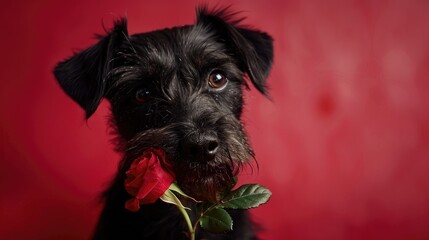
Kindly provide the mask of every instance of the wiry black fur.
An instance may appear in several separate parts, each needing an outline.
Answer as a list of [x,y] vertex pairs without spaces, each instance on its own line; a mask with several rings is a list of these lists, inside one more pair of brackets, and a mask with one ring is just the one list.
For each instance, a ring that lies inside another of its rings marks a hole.
[[[201,6],[197,11],[197,20],[195,24],[128,36],[126,19],[122,19],[116,22],[114,27],[93,46],[58,64],[53,72],[66,93],[84,109],[88,118],[94,113],[102,98],[108,99],[111,104],[111,124],[116,134],[117,149],[124,154],[117,174],[112,185],[105,193],[105,205],[93,239],[185,239],[186,230],[184,221],[175,207],[160,201],[153,204],[142,206],[139,212],[131,212],[125,209],[124,204],[131,197],[124,189],[125,172],[133,161],[147,149],[153,147],[162,148],[173,167],[178,184],[187,193],[203,201],[217,202],[223,191],[231,188],[235,183],[235,178],[241,167],[254,157],[253,153],[240,120],[243,104],[242,89],[247,86],[247,77],[262,94],[267,94],[265,81],[271,67],[273,56],[272,39],[268,34],[240,26],[241,19],[237,19],[227,8],[210,11]],[[252,239],[256,237],[246,211],[233,210],[234,231],[223,234],[211,234],[202,229],[197,230],[197,239]],[[215,71],[222,74],[229,80],[224,89],[216,89],[209,86],[208,77]],[[209,144],[214,144],[215,154],[207,155],[206,151],[201,151]],[[142,99],[135,100],[138,91],[146,93]],[[194,211],[198,206],[194,203],[187,203]]]

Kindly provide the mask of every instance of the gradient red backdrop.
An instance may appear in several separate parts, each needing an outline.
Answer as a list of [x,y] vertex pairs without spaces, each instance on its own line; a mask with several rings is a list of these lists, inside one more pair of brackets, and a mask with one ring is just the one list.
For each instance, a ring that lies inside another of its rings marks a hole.
[[[275,38],[275,63],[269,80],[273,102],[254,91],[247,93],[248,104],[244,119],[261,168],[258,173],[244,173],[240,181],[262,183],[273,191],[270,203],[252,211],[255,219],[266,227],[260,235],[262,239],[332,239],[429,239],[429,1],[419,0],[345,1],[270,1],[242,0],[233,2],[233,7],[247,17],[246,23],[267,31]],[[56,62],[71,54],[73,49],[82,49],[94,43],[93,33],[103,33],[102,24],[109,26],[116,16],[129,17],[129,32],[133,33],[192,23],[194,19],[194,7],[199,1],[133,1],[83,1],[26,0],[2,2],[0,112],[0,239],[89,239],[101,206],[97,200],[98,193],[105,187],[115,170],[119,157],[111,149],[105,122],[109,103],[103,102],[95,115],[86,124],[82,110],[65,95],[54,80],[51,71]],[[222,6],[232,2],[220,1]]]

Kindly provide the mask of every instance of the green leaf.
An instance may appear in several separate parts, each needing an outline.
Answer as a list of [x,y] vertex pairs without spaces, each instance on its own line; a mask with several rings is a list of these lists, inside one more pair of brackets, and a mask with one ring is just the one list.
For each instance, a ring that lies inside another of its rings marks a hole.
[[246,184],[248,185],[243,185],[237,189],[229,193],[222,201],[217,207],[236,209],[247,209],[257,207],[262,204],[266,203],[270,198],[272,193],[266,188],[260,185],[256,184]]
[[191,197],[183,192],[175,182],[174,182],[170,185],[169,190],[176,192],[174,193],[177,193],[183,197],[193,200],[195,202],[202,202],[200,201],[199,201]]
[[177,197],[171,190],[167,189],[164,194],[160,197],[160,201],[161,200],[164,202],[171,204],[173,204],[184,209],[190,210],[189,208],[185,207]]
[[233,223],[231,217],[228,212],[223,209],[219,208],[215,208],[206,212],[202,217],[200,221],[200,226],[205,229],[211,232],[216,233],[220,233],[232,230],[232,227]]

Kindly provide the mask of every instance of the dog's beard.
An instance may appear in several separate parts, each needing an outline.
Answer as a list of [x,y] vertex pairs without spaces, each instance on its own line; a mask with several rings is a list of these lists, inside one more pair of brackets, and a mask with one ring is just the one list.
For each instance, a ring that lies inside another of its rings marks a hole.
[[150,148],[159,148],[163,149],[167,156],[167,160],[171,162],[176,176],[177,183],[184,192],[198,200],[202,201],[206,201],[214,203],[220,201],[223,195],[235,185],[237,175],[241,169],[249,160],[254,158],[253,151],[248,143],[247,138],[241,123],[236,120],[236,124],[226,124],[221,134],[222,140],[221,148],[214,159],[209,161],[204,161],[204,159],[187,159],[187,156],[181,155],[180,146],[180,138],[177,130],[184,127],[180,124],[171,124],[161,128],[147,130],[140,133],[127,143],[126,155],[121,165],[121,172],[126,172],[133,160],[137,158],[146,150]]
[[201,164],[197,163],[191,164],[187,163],[179,167],[177,171],[177,182],[184,192],[198,200],[211,202],[213,203],[218,202],[226,191],[232,188],[235,184],[235,177],[238,172],[238,167],[228,163],[218,164],[213,164],[207,163]]

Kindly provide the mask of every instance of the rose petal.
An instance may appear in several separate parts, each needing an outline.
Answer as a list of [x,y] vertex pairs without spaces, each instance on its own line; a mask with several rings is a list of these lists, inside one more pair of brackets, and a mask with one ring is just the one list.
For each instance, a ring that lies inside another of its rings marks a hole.
[[140,200],[140,204],[150,204],[155,202],[164,194],[171,184],[171,183],[167,186],[163,184],[158,184],[155,188],[154,187],[150,193],[148,193],[146,197],[142,199],[138,199]]
[[158,184],[158,181],[154,180],[150,181],[145,181],[144,184],[141,185],[136,196],[137,199],[141,200],[143,199],[155,189],[153,188],[156,188]]
[[132,211],[138,211],[140,204],[148,204],[156,202],[171,185],[175,178],[171,170],[171,167],[165,158],[165,153],[160,149],[151,149],[144,152],[141,157],[133,162],[126,173],[125,188],[130,195],[135,196],[135,198],[131,199],[126,202],[126,208]]
[[144,177],[144,175],[137,175],[134,179],[130,178],[128,178],[125,182],[125,188],[128,193],[134,196],[138,194],[139,190],[141,187]]
[[137,198],[134,198],[127,200],[125,204],[125,208],[129,210],[130,211],[137,212],[140,208],[140,204],[139,200],[135,199]]

